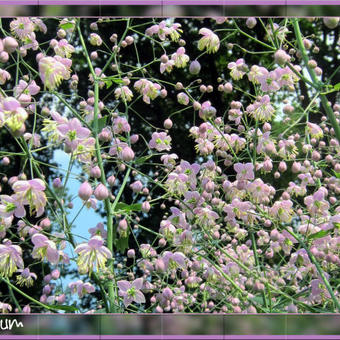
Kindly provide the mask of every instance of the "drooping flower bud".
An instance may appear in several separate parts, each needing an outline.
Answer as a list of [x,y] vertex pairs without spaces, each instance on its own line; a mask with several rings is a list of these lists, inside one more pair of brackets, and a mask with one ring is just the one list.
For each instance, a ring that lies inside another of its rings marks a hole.
[[91,185],[87,182],[83,182],[80,187],[78,193],[78,195],[82,200],[86,201],[90,198],[93,192]]
[[134,159],[135,155],[133,151],[130,147],[125,147],[122,152],[122,159],[127,162],[128,162]]
[[192,61],[189,67],[189,72],[194,75],[200,74],[199,73],[201,69],[201,66],[199,62],[197,60],[193,60],[195,61]]
[[109,197],[109,192],[105,185],[104,186],[101,182],[97,187],[94,192],[95,197],[99,200],[104,200]]

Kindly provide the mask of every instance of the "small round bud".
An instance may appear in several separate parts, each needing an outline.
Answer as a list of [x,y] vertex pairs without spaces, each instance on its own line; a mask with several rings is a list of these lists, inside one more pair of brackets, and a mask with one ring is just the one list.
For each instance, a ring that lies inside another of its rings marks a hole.
[[101,182],[97,187],[94,192],[95,197],[99,200],[104,200],[109,197],[109,192],[107,188]]
[[163,125],[165,129],[171,129],[173,125],[172,120],[171,122],[171,118],[170,120],[169,118],[165,120],[163,124]]
[[201,67],[200,63],[196,60],[194,61],[192,61],[189,67],[189,72],[194,75],[200,74],[199,73],[201,69]]
[[86,201],[90,198],[93,192],[91,185],[87,182],[83,182],[80,187],[78,193],[78,195],[82,200]]
[[246,22],[246,26],[250,29],[254,28],[256,26],[257,22],[257,21],[254,17],[251,17],[247,18]]

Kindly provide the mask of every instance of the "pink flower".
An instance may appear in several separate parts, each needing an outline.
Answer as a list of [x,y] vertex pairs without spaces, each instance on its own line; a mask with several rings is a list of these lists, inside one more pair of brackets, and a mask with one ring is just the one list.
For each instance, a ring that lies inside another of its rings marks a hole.
[[145,298],[143,294],[140,290],[142,289],[143,285],[143,278],[138,278],[131,283],[125,280],[118,281],[117,283],[119,290],[119,296],[123,296],[123,302],[125,306],[126,307],[132,303],[133,301],[137,303],[146,303]]
[[307,130],[310,134],[312,138],[314,138],[319,139],[323,137],[323,132],[319,125],[313,123],[307,122]]
[[4,314],[9,312],[12,311],[12,307],[11,305],[6,303],[0,302],[0,310],[1,314]]
[[91,273],[94,269],[101,270],[105,268],[106,260],[112,258],[111,251],[103,245],[104,241],[101,236],[98,235],[91,238],[87,243],[83,243],[79,245],[75,248],[75,251],[78,255],[77,263],[78,267],[79,274]]
[[70,58],[74,52],[75,50],[75,49],[71,44],[70,45],[66,39],[63,39],[59,41],[52,39],[50,43],[51,46],[53,47],[55,54],[61,57]]
[[26,181],[18,181],[14,183],[12,187],[15,193],[15,197],[18,202],[25,205],[29,205],[31,215],[34,210],[36,213],[36,217],[41,216],[44,212],[44,208],[47,202],[46,196],[44,192],[45,188],[44,182],[40,179],[33,179]]
[[142,78],[134,83],[134,87],[139,93],[143,95],[143,101],[148,104],[150,104],[150,99],[153,100],[157,97],[160,93],[161,86],[160,85],[156,83],[152,83],[152,82],[146,79]]
[[208,119],[213,117],[216,115],[216,111],[215,107],[212,106],[210,101],[204,101],[206,102],[202,103],[201,108],[199,111],[199,116],[204,120],[208,120]]
[[21,247],[16,245],[12,245],[10,241],[8,241],[8,242],[4,244],[0,244],[0,275],[3,277],[11,277],[18,267],[22,269],[24,265],[22,257],[22,251]]
[[165,150],[169,151],[171,148],[171,137],[169,136],[164,132],[157,133],[159,132],[155,132],[152,134],[152,138],[149,143],[149,147],[155,149],[160,152]]
[[20,40],[24,41],[27,39],[32,39],[35,26],[34,28],[34,23],[27,17],[20,17],[10,22],[10,26],[11,30]]
[[179,93],[177,95],[177,100],[180,104],[184,105],[188,105],[189,101],[189,97],[183,92]]
[[169,74],[170,73],[175,65],[175,61],[171,59],[169,59],[164,63],[165,62],[161,62],[160,67],[160,73],[164,73],[166,70]]
[[80,142],[85,139],[90,135],[91,131],[88,129],[82,126],[81,122],[76,118],[74,118],[63,124],[61,124],[56,128],[59,132],[61,137],[65,140],[66,145],[73,151],[76,150],[77,147]]
[[104,225],[103,223],[98,223],[95,228],[91,228],[88,230],[91,235],[91,237],[98,235],[100,236],[104,239],[106,239],[107,235],[107,231],[105,230]]
[[252,183],[248,184],[246,189],[247,191],[251,196],[252,201],[256,203],[269,203],[270,198],[272,195],[273,191],[275,192],[274,188],[269,186],[262,181],[261,179],[257,178],[252,182]]
[[154,25],[146,29],[145,34],[149,36],[153,35],[158,34],[159,39],[163,41],[165,40],[168,35],[172,41],[178,41],[180,34],[180,33],[184,32],[180,29],[181,25],[181,24],[176,23],[170,24],[163,20],[158,25]]
[[26,211],[25,210],[24,205],[17,200],[15,195],[10,196],[6,195],[1,195],[0,198],[1,199],[0,204],[0,215],[4,218],[8,218],[14,216],[20,218],[25,216],[26,215]]
[[186,266],[185,261],[185,256],[183,253],[179,252],[177,252],[173,253],[169,251],[165,251],[163,256],[162,259],[164,263],[165,267],[165,270],[169,270],[167,269],[173,270],[178,268],[179,267],[183,268],[183,270]]
[[70,77],[70,69],[72,61],[69,59],[62,58],[58,56],[53,57],[44,57],[39,60],[39,71],[41,79],[44,84],[48,89],[52,90],[59,86],[62,80],[68,80]]
[[245,180],[253,180],[254,178],[254,165],[251,163],[241,164],[243,163],[238,163],[234,164],[234,169],[236,172],[237,173],[236,178],[238,181]]
[[113,131],[115,134],[119,134],[123,132],[130,132],[131,128],[128,122],[125,117],[118,117],[113,120]]
[[33,235],[31,239],[34,246],[32,253],[32,257],[38,259],[44,260],[45,258],[52,264],[57,264],[59,261],[59,253],[54,242],[48,239],[45,235],[38,233],[37,233]]
[[310,195],[304,198],[304,202],[310,214],[314,216],[317,215],[324,216],[328,216],[329,213],[328,210],[330,206],[329,203],[323,198],[327,195],[327,191],[322,187],[312,195]]
[[189,60],[190,59],[188,55],[185,54],[185,48],[183,47],[179,47],[176,52],[172,54],[171,59],[172,61],[173,59],[174,65],[178,68],[184,68]]
[[37,275],[29,270],[29,268],[24,268],[26,269],[22,269],[16,270],[21,273],[21,274],[16,277],[17,281],[17,284],[20,286],[24,286],[29,287],[33,286],[34,282],[37,278]]
[[95,287],[90,283],[85,283],[81,280],[80,280],[73,282],[69,283],[68,287],[69,287],[72,293],[77,293],[79,298],[81,298],[86,294],[95,292]]
[[6,70],[0,69],[0,85],[4,85],[6,82],[6,81],[11,79],[11,75]]
[[267,73],[262,76],[258,77],[258,80],[261,85],[261,90],[264,92],[274,92],[279,90],[280,89],[280,85],[278,84],[277,79],[278,77],[276,72],[274,71],[270,71],[272,72]]
[[0,127],[2,127],[5,123],[11,130],[16,131],[22,129],[27,118],[28,118],[28,114],[25,109],[21,107],[21,103],[12,97],[7,97],[5,98],[0,98]]
[[232,62],[228,64],[228,69],[231,69],[230,74],[233,79],[236,80],[242,79],[248,68],[246,64],[244,63],[244,59],[240,58],[242,59],[238,59],[236,62]]
[[207,53],[216,53],[218,50],[220,46],[220,41],[218,36],[210,30],[206,28],[201,28],[198,33],[204,36],[198,41],[198,49],[201,50],[206,49]]
[[292,216],[294,212],[292,208],[293,205],[292,201],[288,200],[284,200],[280,201],[276,201],[270,209],[269,211],[270,215],[276,217],[282,222],[287,223],[291,222],[292,218]]
[[219,216],[215,211],[211,210],[211,207],[209,206],[205,206],[207,207],[201,207],[195,208],[193,212],[198,220],[199,225],[202,226],[206,226],[210,227],[215,225],[216,224],[215,220],[219,218]]
[[251,68],[249,73],[248,74],[248,79],[255,84],[260,84],[259,79],[264,76],[268,74],[268,70],[266,68],[258,66],[259,65],[253,65]]
[[273,115],[275,111],[274,107],[270,104],[270,99],[268,95],[264,95],[260,100],[256,100],[253,104],[249,105],[246,109],[247,113],[251,115],[256,119],[257,119],[261,121],[267,121],[271,120],[272,116]]
[[117,99],[122,98],[123,101],[131,101],[133,96],[133,94],[131,90],[130,90],[128,86],[124,86],[116,88],[115,92],[114,92],[116,100]]

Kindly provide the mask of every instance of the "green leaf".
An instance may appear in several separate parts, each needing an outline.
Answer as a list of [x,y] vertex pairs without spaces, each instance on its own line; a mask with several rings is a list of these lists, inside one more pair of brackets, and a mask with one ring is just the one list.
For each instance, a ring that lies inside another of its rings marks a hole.
[[340,89],[340,82],[338,83],[337,84],[333,86],[333,88],[335,91],[339,91]]
[[121,237],[121,238],[117,240],[116,245],[116,249],[122,253],[127,249],[128,249],[129,245],[128,247],[128,239],[130,238],[126,237]]
[[106,80],[103,80],[106,85],[106,89],[109,89],[112,85],[112,81],[108,79],[104,79]]
[[[98,119],[98,132],[102,132],[101,131],[106,125],[107,117],[109,116],[105,116],[103,117]],[[94,128],[94,121],[92,121],[92,128]]]
[[60,28],[66,30],[71,29],[75,26],[74,25],[73,23],[67,23],[60,25]]
[[142,204],[138,203],[130,205],[127,204],[122,202],[119,202],[116,206],[115,211],[122,211],[126,212],[137,211],[141,211]]
[[336,178],[340,178],[340,173],[338,173],[333,170],[333,172],[336,177]]
[[141,157],[140,157],[134,162],[137,164],[142,164],[146,161],[152,157],[153,157],[153,154],[149,155],[148,155]]
[[322,230],[309,236],[309,239],[316,239],[324,237],[328,235],[331,231],[331,228],[330,230]]
[[117,84],[122,84],[124,83],[122,79],[114,77],[106,77],[104,80],[104,81],[107,80],[111,81]]
[[98,130],[99,132],[106,126],[107,116],[105,116],[99,119],[98,120]]
[[123,83],[122,79],[113,77],[107,77],[103,79],[104,83],[106,84],[106,88],[108,89],[114,84],[112,83],[119,84],[123,84]]
[[79,310],[77,307],[70,305],[52,305],[49,307],[51,307],[55,309],[63,310],[67,312],[75,312]]

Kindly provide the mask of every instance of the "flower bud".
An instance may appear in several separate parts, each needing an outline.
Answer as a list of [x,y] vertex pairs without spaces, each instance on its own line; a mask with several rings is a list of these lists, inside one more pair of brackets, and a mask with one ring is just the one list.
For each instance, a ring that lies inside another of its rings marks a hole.
[[52,183],[54,188],[58,188],[62,187],[62,182],[60,178],[58,177],[54,179]]
[[51,227],[51,222],[49,218],[44,218],[40,223],[40,227],[44,229],[47,229]]
[[148,213],[150,211],[151,207],[149,202],[148,201],[144,201],[142,204],[142,207],[141,208],[144,213]]
[[257,22],[257,21],[254,17],[251,17],[247,18],[246,22],[246,26],[250,29],[254,28],[256,26]]
[[9,57],[8,53],[4,51],[0,52],[0,62],[5,63],[8,61]]
[[133,151],[130,147],[125,147],[122,152],[122,159],[127,162],[128,162],[134,159],[135,155]]
[[54,269],[51,273],[51,277],[56,280],[57,279],[60,277],[60,271],[58,269]]
[[134,144],[138,142],[139,138],[140,137],[136,134],[130,136],[130,140],[131,144]]
[[3,157],[1,161],[2,164],[6,166],[10,164],[10,159],[7,157]]
[[31,313],[31,309],[29,305],[25,305],[22,310],[23,313]]
[[278,170],[281,172],[285,172],[287,170],[287,166],[286,163],[287,162],[281,161],[279,164]]
[[173,125],[172,120],[171,122],[171,118],[170,120],[169,118],[165,120],[163,124],[163,125],[165,129],[171,129]]
[[284,65],[285,63],[290,61],[290,56],[283,50],[278,50],[274,55],[275,62],[280,65]]
[[300,172],[301,168],[301,163],[299,162],[295,162],[292,164],[292,168],[291,168],[293,173],[297,173]]
[[157,259],[155,263],[155,268],[157,272],[161,273],[165,271],[165,265],[163,260],[161,259]]
[[94,192],[95,197],[99,200],[104,200],[109,197],[109,192],[105,185],[104,186],[101,182],[97,187]]
[[92,167],[90,171],[90,176],[96,178],[100,178],[101,176],[101,171],[99,167],[100,166],[94,166],[96,167]]
[[112,187],[114,184],[116,179],[115,176],[112,175],[108,177],[107,180],[108,184]]
[[162,296],[163,294],[163,296],[166,300],[170,300],[173,296],[173,293],[171,289],[167,287],[163,290]]
[[334,29],[338,26],[339,20],[339,18],[337,17],[325,17],[324,19],[323,17],[323,22],[326,27],[330,29]]
[[134,191],[133,192],[137,193],[140,192],[143,188],[143,184],[139,181],[135,181],[134,183],[130,184],[130,188]]
[[196,60],[194,61],[192,61],[189,67],[189,72],[194,75],[200,74],[199,73],[201,69],[201,67],[200,63]]
[[83,182],[80,187],[78,193],[78,195],[82,200],[86,201],[90,198],[93,192],[91,185],[87,182]]
[[127,257],[130,258],[134,258],[135,256],[135,250],[133,249],[129,249],[127,253]]
[[3,42],[4,50],[9,53],[13,53],[18,47],[18,42],[12,37],[7,37],[3,39]]
[[233,88],[232,84],[228,82],[229,83],[224,84],[224,92],[229,93],[231,93],[233,89]]

